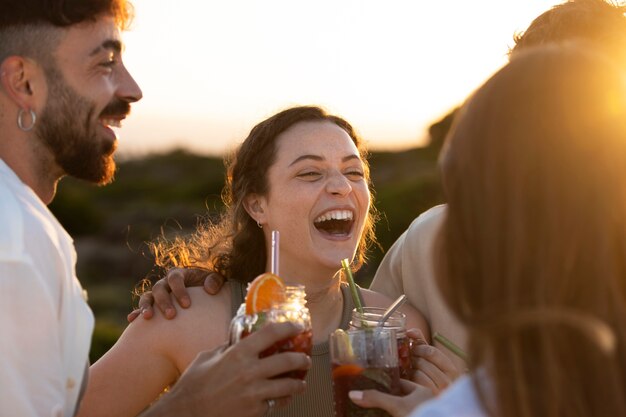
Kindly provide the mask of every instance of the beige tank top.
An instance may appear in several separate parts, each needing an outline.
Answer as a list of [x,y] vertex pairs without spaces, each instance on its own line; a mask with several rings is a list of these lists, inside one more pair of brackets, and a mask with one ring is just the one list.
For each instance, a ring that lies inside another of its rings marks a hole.
[[[311,358],[312,366],[306,376],[307,387],[304,393],[294,397],[288,406],[275,410],[265,415],[273,417],[334,417],[333,395],[330,358],[328,341],[316,345],[313,345]],[[354,305],[347,285],[342,284],[341,288],[343,299],[343,307],[340,324],[340,328],[347,330]],[[231,281],[232,295],[232,316],[234,317],[238,308],[244,301],[246,284],[238,283]],[[361,303],[365,305],[359,288],[358,293]]]

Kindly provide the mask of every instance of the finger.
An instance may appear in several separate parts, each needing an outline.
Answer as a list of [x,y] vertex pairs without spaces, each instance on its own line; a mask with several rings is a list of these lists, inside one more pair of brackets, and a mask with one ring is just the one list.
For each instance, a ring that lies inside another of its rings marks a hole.
[[302,371],[310,369],[311,365],[311,360],[306,354],[299,352],[283,352],[266,357],[261,360],[257,368],[252,373],[257,375],[261,378],[276,378],[283,374],[293,371]]
[[412,328],[408,330],[407,331],[407,336],[415,341],[416,345],[428,344],[428,343],[421,330],[417,328]]
[[259,380],[256,388],[255,386],[255,391],[261,400],[273,399],[280,404],[282,399],[282,404],[285,404],[289,401],[284,401],[285,399],[289,399],[294,395],[300,394],[304,392],[306,388],[306,382],[300,379],[288,378],[281,378],[277,379]]
[[183,308],[188,308],[191,304],[191,300],[185,286],[185,270],[178,268],[173,268],[168,271],[166,278],[168,285],[172,293],[178,302]]
[[151,291],[147,291],[142,294],[138,303],[138,308],[140,311],[140,313],[144,319],[148,319],[152,318],[154,314],[153,307],[154,300],[153,295]]
[[214,295],[218,293],[221,289],[226,279],[221,275],[215,272],[209,273],[204,281],[204,288],[207,293]]
[[141,314],[141,310],[140,309],[136,309],[130,312],[127,316],[127,320],[130,324],[131,323]]
[[357,405],[364,408],[379,408],[384,410],[391,414],[394,417],[400,417],[404,415],[401,411],[405,408],[402,403],[402,397],[395,396],[375,390],[367,390],[363,391],[349,391],[349,398]]
[[419,358],[417,363],[418,369],[422,369],[436,384],[439,389],[443,389],[449,385],[451,381],[448,375],[442,370],[434,364],[423,358]]
[[431,379],[429,375],[424,372],[419,368],[413,375],[413,381],[417,384],[427,388],[435,394],[439,392],[436,383]]
[[176,315],[176,310],[171,301],[170,288],[166,278],[162,278],[155,283],[152,288],[152,294],[154,302],[164,316],[168,319],[174,318]]
[[413,355],[424,359],[434,365],[449,378],[454,379],[459,375],[459,372],[450,358],[439,349],[433,346],[426,345],[413,346],[412,353]]
[[142,318],[147,320],[151,319],[154,315],[154,310],[152,306],[147,306],[149,307],[146,307],[141,310],[141,314]]
[[303,327],[302,326],[292,322],[284,322],[282,323],[271,323],[254,332],[237,343],[234,347],[248,353],[258,354],[278,341],[297,335],[303,331]]
[[408,395],[410,394],[417,389],[418,385],[414,382],[409,380],[404,379],[400,379],[400,385],[401,391],[404,395]]
[[277,408],[281,408],[286,406],[291,402],[292,398],[292,396],[285,396],[287,397],[274,398],[275,402],[276,401],[275,405]]
[[143,293],[142,293],[138,302],[138,309],[141,311],[148,307],[152,307],[153,303],[154,303],[154,299],[153,295],[151,291],[147,291]]

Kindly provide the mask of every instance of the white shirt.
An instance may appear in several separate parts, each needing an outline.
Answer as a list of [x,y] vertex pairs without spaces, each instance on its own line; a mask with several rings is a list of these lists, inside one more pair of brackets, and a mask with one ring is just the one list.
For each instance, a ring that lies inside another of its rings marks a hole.
[[460,377],[451,385],[438,397],[424,403],[410,414],[409,417],[488,417],[478,399],[471,377],[466,374]]
[[87,361],[94,321],[93,315],[84,298],[84,292],[75,274],[76,252],[71,238],[35,193],[0,159],[0,417],[29,417],[33,416],[68,417],[73,416]]

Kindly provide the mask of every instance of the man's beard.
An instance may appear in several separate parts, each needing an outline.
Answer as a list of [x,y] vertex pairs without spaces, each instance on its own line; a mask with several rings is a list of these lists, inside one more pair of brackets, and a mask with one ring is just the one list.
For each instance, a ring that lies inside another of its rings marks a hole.
[[[116,141],[98,135],[97,130],[98,117],[93,118],[96,109],[94,104],[87,99],[81,96],[66,84],[61,73],[57,69],[48,72],[48,101],[36,124],[36,134],[53,153],[56,164],[68,175],[101,185],[109,183],[113,180],[115,169],[115,162],[113,157],[116,147]],[[130,104],[115,98],[102,112],[102,115],[120,115],[129,113]]]

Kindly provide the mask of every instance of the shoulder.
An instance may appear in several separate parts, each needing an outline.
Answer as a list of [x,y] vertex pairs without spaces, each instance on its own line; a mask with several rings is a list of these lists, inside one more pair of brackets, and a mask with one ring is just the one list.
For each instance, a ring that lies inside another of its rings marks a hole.
[[147,351],[153,356],[166,358],[171,363],[180,371],[184,370],[200,351],[212,349],[227,341],[229,325],[231,317],[230,310],[230,287],[226,284],[218,295],[213,296],[206,293],[202,287],[187,288],[191,299],[191,306],[185,309],[178,307],[176,316],[172,319],[166,319],[157,307],[151,320],[136,319],[126,328],[115,347],[121,352],[132,352],[135,356]]
[[419,215],[410,225],[407,230],[406,240],[410,241],[419,238],[420,240],[437,233],[442,226],[447,210],[447,205],[443,204],[433,207]]
[[230,286],[227,282],[217,295],[211,295],[205,292],[202,287],[189,287],[187,290],[191,300],[191,306],[187,308],[182,308],[177,305],[177,313],[175,319],[166,319],[158,308],[154,309],[155,313],[153,318],[149,320],[135,320],[131,325],[137,322],[138,326],[143,328],[142,331],[153,331],[159,333],[165,331],[169,333],[185,333],[199,325],[214,324],[217,319],[226,319],[230,318],[231,292]]
[[470,417],[486,417],[487,415],[484,410],[478,399],[471,376],[464,375],[460,377],[447,389],[438,397],[426,402],[408,417],[445,417],[449,416]]
[[385,308],[389,306],[394,300],[387,296],[378,292],[363,288],[360,289],[364,301],[367,306],[376,307],[381,307]]

